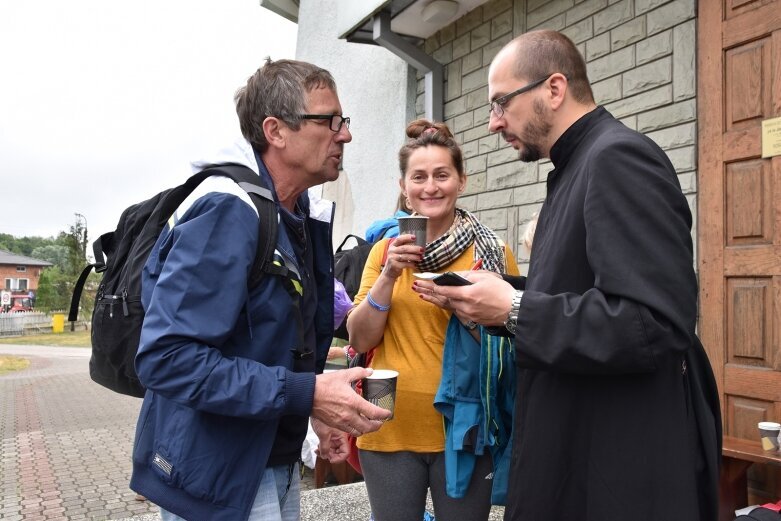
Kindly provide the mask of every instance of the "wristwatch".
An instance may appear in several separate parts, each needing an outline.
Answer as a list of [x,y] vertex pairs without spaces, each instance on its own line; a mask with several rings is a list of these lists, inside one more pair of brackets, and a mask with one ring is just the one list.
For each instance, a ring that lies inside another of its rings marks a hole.
[[519,315],[520,307],[524,291],[520,290],[517,290],[514,295],[512,301],[510,310],[507,318],[504,323],[505,328],[512,334],[514,335],[516,331],[518,315]]

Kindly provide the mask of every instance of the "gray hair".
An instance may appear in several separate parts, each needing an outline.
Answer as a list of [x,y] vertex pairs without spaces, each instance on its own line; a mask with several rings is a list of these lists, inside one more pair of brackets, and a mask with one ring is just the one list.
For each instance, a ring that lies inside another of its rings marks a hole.
[[309,92],[317,88],[328,88],[336,93],[336,84],[331,74],[326,70],[309,63],[295,60],[283,60],[273,61],[268,57],[265,64],[255,72],[235,94],[234,99],[242,133],[245,138],[263,153],[268,146],[263,130],[263,121],[270,116],[276,117],[284,121],[294,130],[299,130],[301,122],[300,116],[306,112]]

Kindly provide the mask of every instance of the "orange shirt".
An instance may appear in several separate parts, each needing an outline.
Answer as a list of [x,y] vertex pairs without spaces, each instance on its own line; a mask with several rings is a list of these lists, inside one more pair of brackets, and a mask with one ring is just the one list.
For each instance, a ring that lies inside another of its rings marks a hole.
[[[411,270],[405,269],[396,281],[394,286],[384,334],[374,354],[371,366],[376,369],[393,369],[399,372],[393,420],[386,422],[379,431],[358,437],[357,444],[360,449],[384,452],[399,451],[426,452],[439,452],[444,450],[444,429],[442,417],[434,408],[433,401],[441,379],[442,357],[445,335],[451,313],[424,301],[411,289],[415,279]],[[374,246],[366,262],[360,288],[354,300],[356,305],[362,302],[380,274],[382,257],[385,250],[386,238]],[[442,271],[465,271],[470,269],[474,262],[474,244]],[[505,246],[508,274],[518,275],[519,271],[512,252]]]

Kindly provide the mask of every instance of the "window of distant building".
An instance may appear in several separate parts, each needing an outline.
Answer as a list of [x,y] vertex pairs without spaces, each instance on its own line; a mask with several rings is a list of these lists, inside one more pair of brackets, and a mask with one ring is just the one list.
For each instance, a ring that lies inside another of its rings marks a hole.
[[26,266],[17,266],[16,269],[17,272],[26,272]]
[[13,278],[5,278],[5,289],[15,291],[26,291],[29,286],[29,280],[25,278],[24,279],[20,278],[19,279]]

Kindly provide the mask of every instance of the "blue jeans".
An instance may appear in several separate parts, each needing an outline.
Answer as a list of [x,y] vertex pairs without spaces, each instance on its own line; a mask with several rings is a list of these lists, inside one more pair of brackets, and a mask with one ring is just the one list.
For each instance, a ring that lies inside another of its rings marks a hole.
[[[300,483],[298,463],[291,465],[285,465],[265,469],[249,517],[249,521],[300,521]],[[161,521],[187,521],[182,518],[161,508]]]

